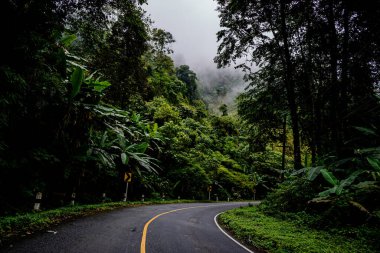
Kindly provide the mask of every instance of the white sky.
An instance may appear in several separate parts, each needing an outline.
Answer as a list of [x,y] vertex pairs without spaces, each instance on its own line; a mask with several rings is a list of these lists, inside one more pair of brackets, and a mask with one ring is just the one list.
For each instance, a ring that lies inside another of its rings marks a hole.
[[203,70],[206,68],[216,68],[216,64],[213,63],[213,59],[216,55],[217,49],[217,42],[216,33],[220,30],[218,14],[216,11],[217,4],[212,0],[148,0],[148,6],[143,7],[150,15],[152,20],[155,21],[154,27],[161,28],[171,33],[174,37],[176,41],[171,48],[174,50],[174,58],[177,64],[186,64],[196,71]]

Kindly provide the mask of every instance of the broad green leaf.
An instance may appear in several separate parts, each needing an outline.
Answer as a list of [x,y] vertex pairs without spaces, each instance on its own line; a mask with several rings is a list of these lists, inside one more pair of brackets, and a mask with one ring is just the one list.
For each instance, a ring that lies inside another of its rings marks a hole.
[[334,186],[334,187],[319,193],[319,195],[318,193],[319,197],[325,197],[329,196],[334,193],[336,193],[337,187],[338,186]]
[[93,72],[88,76],[87,76],[85,80],[88,81],[90,81],[94,79],[95,74],[97,74],[98,70],[97,70]]
[[122,164],[127,165],[129,161],[129,159],[126,153],[121,153],[121,158]]
[[133,113],[131,119],[132,117],[132,121],[138,123],[140,121],[141,117],[139,114]]
[[367,160],[370,165],[377,171],[380,171],[380,161],[377,159],[371,157],[367,157]]
[[106,142],[108,135],[107,136],[107,131],[105,131],[102,136],[100,144],[101,147],[105,147],[106,146]]
[[71,45],[77,38],[77,36],[73,34],[69,35],[66,35],[61,38],[60,43],[65,47],[67,47]]
[[93,88],[94,90],[100,93],[105,89],[110,86],[111,86],[111,83],[107,81],[103,81],[101,82],[97,81],[93,83],[92,82]]
[[374,154],[374,153],[376,154],[380,153],[380,147],[376,147],[374,148],[358,149],[355,151],[357,154]]
[[345,185],[343,186],[347,186],[351,185],[360,174],[364,173],[364,171],[360,170],[353,172],[349,177],[343,180],[342,180],[340,184]]
[[146,149],[148,148],[149,144],[144,142],[145,143],[138,144],[136,148],[136,150],[140,153],[145,153]]
[[378,181],[363,181],[365,182],[361,182],[356,185],[354,185],[355,188],[364,189],[380,189],[380,186],[378,185]]
[[145,153],[146,149],[148,148],[149,144],[144,142],[144,143],[137,144],[133,144],[127,147],[127,149],[129,152],[136,153]]
[[340,184],[336,187],[335,191],[336,195],[339,195],[337,196],[341,195],[344,189],[344,185],[342,184]]
[[327,182],[328,182],[334,186],[337,186],[338,185],[338,181],[333,174],[325,169],[321,169],[320,171]]
[[374,181],[378,181],[379,178],[380,180],[380,172],[372,172],[370,173],[371,175],[374,180]]
[[72,98],[76,96],[79,92],[83,81],[84,75],[84,71],[82,68],[76,67],[70,78],[70,81],[72,85],[72,91],[71,96]]
[[347,158],[339,160],[332,164],[334,167],[341,167],[339,166],[343,165],[348,162],[352,162],[353,161],[354,157],[351,157]]
[[337,186],[336,193],[337,195],[341,195],[345,187],[350,186],[360,174],[361,174],[365,171],[355,171],[347,178],[339,182],[339,185]]
[[76,67],[80,68],[84,70],[86,70],[86,67],[85,66],[80,64],[73,61],[67,60],[67,64],[68,63],[73,66]]
[[316,180],[315,179],[320,173],[321,169],[323,169],[323,167],[321,166],[317,166],[319,167],[314,167],[310,168],[310,169],[307,174],[307,179],[310,181]]
[[361,127],[353,127],[358,130],[362,133],[366,135],[378,136],[374,130],[369,128]]
[[292,172],[291,175],[291,176],[295,176],[306,172],[308,169],[309,168],[303,168]]

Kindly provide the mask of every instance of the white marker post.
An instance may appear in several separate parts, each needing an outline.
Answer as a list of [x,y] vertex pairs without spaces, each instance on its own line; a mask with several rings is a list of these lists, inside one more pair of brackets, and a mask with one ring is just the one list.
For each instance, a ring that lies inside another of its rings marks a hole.
[[75,203],[76,194],[74,191],[71,195],[71,205],[74,205]]
[[36,199],[34,205],[34,211],[38,211],[40,210],[40,206],[42,198],[42,192],[37,192],[36,197]]
[[126,186],[126,191],[125,192],[123,201],[126,202],[127,200],[128,194],[128,190],[129,184],[127,181]]

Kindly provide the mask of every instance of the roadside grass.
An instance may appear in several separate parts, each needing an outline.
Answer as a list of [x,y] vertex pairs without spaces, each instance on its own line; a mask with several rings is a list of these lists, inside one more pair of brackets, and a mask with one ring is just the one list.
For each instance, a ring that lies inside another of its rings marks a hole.
[[268,216],[259,211],[257,207],[243,207],[225,212],[219,216],[219,222],[236,237],[248,245],[262,252],[279,253],[346,253],[369,253],[380,252],[379,244],[375,241],[379,239],[380,229],[366,227],[334,229],[329,231],[312,229],[304,225],[300,224],[299,220],[295,222],[288,220],[282,220],[274,217]]
[[18,238],[23,237],[38,232],[46,230],[54,225],[60,224],[65,221],[80,217],[88,216],[99,213],[114,210],[120,208],[142,206],[142,205],[163,204],[186,203],[194,203],[194,200],[151,200],[153,201],[137,202],[114,202],[86,205],[78,205],[63,207],[61,208],[43,211],[33,212],[11,216],[0,217],[0,247],[10,243]]

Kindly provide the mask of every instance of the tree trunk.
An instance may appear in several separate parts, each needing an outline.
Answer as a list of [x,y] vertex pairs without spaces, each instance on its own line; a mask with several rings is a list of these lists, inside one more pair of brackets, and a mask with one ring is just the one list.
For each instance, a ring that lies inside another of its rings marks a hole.
[[[350,17],[349,11],[347,5],[345,1],[344,1],[343,8],[344,6],[343,21],[343,25],[344,29],[342,51],[342,70],[340,86],[340,91],[341,101],[339,111],[341,117],[345,117],[348,111],[347,105],[348,107],[347,89],[350,85],[349,82],[348,71],[349,51],[348,46],[349,48],[349,15]],[[342,131],[341,136],[342,140],[345,140],[345,136],[347,136],[346,131],[346,125],[343,119],[344,118],[340,118],[342,119],[340,123]]]
[[335,153],[339,155],[340,153],[340,140],[339,136],[340,132],[339,129],[338,108],[340,108],[339,104],[340,104],[337,72],[338,74],[338,56],[337,52],[338,50],[337,45],[338,41],[337,38],[337,34],[335,24],[334,1],[330,1],[328,6],[328,10],[327,16],[329,31],[328,30],[329,38],[330,64],[330,72],[331,78],[330,83],[331,87],[330,98],[330,117],[331,137],[334,148]]
[[280,27],[283,43],[284,56],[285,60],[284,66],[285,74],[285,83],[287,95],[288,104],[290,112],[291,119],[292,125],[293,138],[294,154],[294,168],[298,169],[302,168],[301,159],[300,144],[300,140],[298,120],[298,115],[296,101],[296,97],[293,77],[293,69],[290,52],[288,38],[288,32],[286,24],[285,1],[281,0],[280,3],[280,9],[281,27]]
[[287,119],[287,115],[285,114],[283,122],[283,134],[282,139],[283,137],[282,144],[282,170],[283,172],[281,174],[283,178],[285,168],[286,158],[286,148],[287,136],[286,131]]
[[[317,150],[317,136],[316,132],[318,122],[316,121],[315,100],[315,89],[316,91],[314,80],[313,71],[312,56],[313,58],[312,51],[313,49],[310,37],[310,35],[306,37],[307,51],[306,69],[307,77],[306,83],[308,87],[309,91],[311,115],[311,138],[310,145],[312,157],[312,166],[315,166],[316,162]],[[307,0],[306,8],[305,13],[307,28],[307,33],[310,33],[312,25],[313,1]]]

